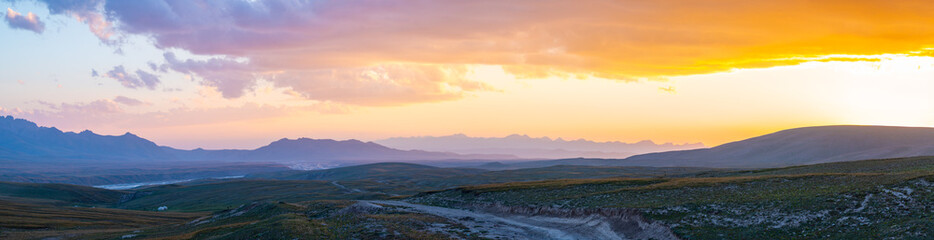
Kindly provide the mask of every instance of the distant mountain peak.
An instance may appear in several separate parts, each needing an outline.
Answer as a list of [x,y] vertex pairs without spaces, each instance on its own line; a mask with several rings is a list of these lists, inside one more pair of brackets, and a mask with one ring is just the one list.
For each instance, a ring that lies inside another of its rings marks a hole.
[[461,155],[445,152],[411,151],[389,148],[373,142],[365,142],[354,139],[347,140],[317,139],[304,137],[295,139],[283,138],[262,147],[252,150],[205,150],[201,148],[189,151],[159,146],[152,142],[129,132],[119,136],[98,135],[89,130],[85,130],[78,133],[61,131],[53,127],[40,127],[34,123],[24,119],[17,119],[10,116],[1,116],[0,124],[0,149],[9,149],[14,151],[0,151],[0,159],[35,161],[80,161],[84,163],[98,161],[102,162],[115,161],[123,162],[144,161],[232,161],[291,162],[301,161],[308,162],[322,161],[326,162],[409,161],[464,159],[503,159],[515,157],[506,155]]
[[579,157],[602,158],[624,158],[635,154],[653,152],[701,148],[705,146],[699,143],[687,144],[656,144],[650,140],[646,140],[634,143],[626,143],[617,141],[605,142],[598,142],[585,139],[567,140],[563,138],[537,137],[531,137],[525,134],[511,134],[504,137],[470,137],[460,133],[452,135],[436,137],[430,136],[392,138],[374,141],[385,146],[401,149],[416,149],[451,152],[463,154],[491,153],[496,154],[507,154],[527,158],[566,158]]
[[284,138],[252,151],[248,154],[247,158],[256,159],[276,159],[288,161],[339,161],[354,160],[367,161],[378,160],[383,161],[387,160],[398,161],[425,160],[468,159],[475,157],[482,158],[494,157],[501,158],[501,155],[461,155],[443,152],[417,151],[411,150],[407,151],[387,147],[374,142],[364,142],[356,139],[342,140],[303,138],[293,139]]
[[511,139],[531,139],[531,137],[527,135],[523,134],[512,134],[507,136],[504,138]]
[[120,136],[99,135],[89,130],[84,130],[79,133],[71,132],[64,132],[54,127],[40,127],[36,123],[23,119],[18,119],[10,116],[0,118],[0,138],[7,141],[0,141],[0,148],[15,149],[10,156],[0,156],[0,158],[17,159],[28,159],[38,161],[61,159],[125,160],[130,159],[171,159],[175,157],[152,142],[128,132]]
[[356,144],[362,144],[373,143],[371,142],[364,142],[359,140],[353,139],[344,140],[324,139],[319,139],[304,137],[293,139],[287,138],[283,138],[273,142],[269,145],[284,144],[331,144],[335,143]]

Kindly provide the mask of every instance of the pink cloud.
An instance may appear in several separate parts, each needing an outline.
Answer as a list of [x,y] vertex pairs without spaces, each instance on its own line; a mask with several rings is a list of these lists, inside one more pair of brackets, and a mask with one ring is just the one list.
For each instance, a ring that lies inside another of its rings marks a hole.
[[35,121],[50,122],[60,124],[64,127],[71,127],[75,124],[85,124],[97,121],[105,122],[113,119],[115,115],[125,112],[120,107],[118,103],[108,99],[102,99],[89,102],[67,103],[60,103],[56,104],[43,101],[36,101],[44,107],[24,110],[19,108],[14,110],[6,109],[0,111],[0,115],[11,115]]
[[225,98],[237,98],[243,95],[246,90],[252,89],[256,81],[256,69],[248,64],[225,58],[213,58],[205,61],[187,60],[179,60],[173,53],[169,52],[164,54],[168,68],[181,73],[198,75],[203,79],[201,84],[214,87],[220,91]]
[[214,124],[226,122],[279,117],[297,112],[315,112],[325,114],[343,114],[352,111],[352,106],[330,102],[321,102],[299,106],[278,106],[251,104],[236,107],[196,108],[182,107],[161,111],[141,113],[126,112],[120,105],[133,105],[136,100],[143,104],[147,104],[135,99],[117,96],[114,100],[102,99],[89,102],[65,103],[50,103],[42,101],[37,102],[44,107],[29,110],[0,108],[0,115],[10,115],[30,120],[35,122],[67,129],[86,129],[107,128],[130,129],[142,126],[152,128],[208,124]]
[[[249,62],[240,62],[227,58],[214,58],[207,60],[179,60],[172,52],[165,55],[168,67],[172,70],[200,77],[202,84],[216,88],[227,98],[237,98],[254,87],[257,80],[263,78],[273,81],[277,86],[291,89],[308,99],[368,105],[390,105],[457,99],[468,93],[493,89],[484,83],[466,79],[466,66],[449,64],[392,63],[356,59],[361,52],[395,47],[393,42],[382,42],[376,38],[391,39],[384,36],[359,36],[367,42],[354,42],[352,33],[342,29],[342,23],[363,20],[353,24],[357,27],[382,21],[358,19],[329,19],[349,10],[353,18],[362,17],[354,13],[356,6],[337,2],[245,1],[216,2],[210,1],[148,1],[126,2],[107,2],[105,8],[121,23],[120,28],[126,32],[153,36],[160,47],[185,49],[198,54],[213,54],[248,57]],[[379,8],[399,5],[374,2]],[[334,41],[346,45],[335,49]],[[335,35],[339,39],[329,39],[328,35]],[[351,51],[347,47],[360,48]],[[226,9],[219,12],[211,9]],[[398,44],[405,39],[396,39]]]
[[102,5],[104,0],[84,0],[80,1],[66,0],[36,0],[44,3],[48,6],[49,12],[53,14],[68,15],[89,26],[89,30],[103,42],[109,44],[115,43],[113,36],[115,35],[112,22],[108,21],[103,12]]
[[118,96],[113,99],[114,102],[129,106],[137,106],[145,104],[143,101],[136,99],[124,96]]
[[[116,66],[111,70],[106,73],[105,76],[116,80],[120,83],[125,87],[134,89],[139,88],[146,88],[152,90],[160,83],[160,81],[157,76],[147,72],[141,70],[137,70],[134,74],[127,73],[122,65],[120,66]],[[97,71],[92,71],[92,77],[95,72]]]
[[38,16],[31,12],[27,13],[25,16],[15,11],[10,8],[8,8],[4,19],[7,23],[9,27],[16,29],[22,29],[32,31],[39,34],[43,32],[45,28],[45,24],[40,20]]
[[271,80],[278,86],[289,88],[299,95],[309,99],[343,102],[361,105],[392,105],[416,102],[429,102],[456,99],[469,92],[489,90],[494,88],[483,83],[469,80],[465,76],[469,70],[465,67],[457,65],[396,64],[385,64],[371,67],[349,68],[309,71],[292,71],[277,75]]
[[120,106],[117,102],[107,99],[102,99],[89,102],[65,103],[61,103],[55,104],[42,101],[37,102],[45,107],[30,109],[4,109],[0,110],[0,115],[10,115],[39,123],[43,125],[54,126],[64,129],[89,129],[93,126],[102,127],[101,123],[116,123],[122,120],[127,114]]

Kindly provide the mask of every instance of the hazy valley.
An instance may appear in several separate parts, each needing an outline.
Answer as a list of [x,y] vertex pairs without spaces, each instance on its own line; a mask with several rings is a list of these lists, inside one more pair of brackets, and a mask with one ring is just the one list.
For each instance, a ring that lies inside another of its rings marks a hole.
[[400,0],[0,0],[0,240],[143,239],[268,240],[597,239],[738,239],[934,239],[934,1],[690,0],[518,0],[422,1]]
[[[792,129],[711,148],[643,154],[621,159],[579,158],[535,160],[500,154],[462,154],[446,152],[394,149],[370,142],[304,139],[283,139],[254,150],[180,150],[161,146],[134,135],[102,136],[90,132],[72,133],[38,126],[26,120],[0,117],[0,147],[4,164],[2,168],[0,237],[15,239],[68,238],[81,239],[188,239],[241,238],[278,239],[405,239],[416,238],[439,239],[749,239],[851,238],[858,235],[897,239],[920,239],[933,235],[931,209],[925,203],[934,200],[934,159],[928,149],[934,148],[934,130],[922,128],[835,126]],[[302,164],[327,168],[313,169],[294,167]]]

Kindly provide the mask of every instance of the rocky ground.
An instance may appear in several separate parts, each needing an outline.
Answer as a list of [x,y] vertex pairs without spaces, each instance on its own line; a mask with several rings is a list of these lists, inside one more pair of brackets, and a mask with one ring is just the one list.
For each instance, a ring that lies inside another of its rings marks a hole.
[[471,232],[483,238],[500,239],[678,239],[666,226],[661,223],[644,219],[637,211],[626,209],[573,209],[512,207],[491,205],[471,206],[466,210],[422,205],[398,201],[383,201],[365,201],[361,203],[380,208],[386,207],[402,209],[408,211],[439,216],[461,224],[469,228]]

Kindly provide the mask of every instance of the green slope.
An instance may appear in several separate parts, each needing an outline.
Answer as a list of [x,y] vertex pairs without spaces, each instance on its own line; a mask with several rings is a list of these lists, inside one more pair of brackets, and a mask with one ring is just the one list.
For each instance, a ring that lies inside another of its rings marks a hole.
[[190,185],[166,185],[138,190],[137,198],[117,205],[121,208],[141,210],[154,210],[161,206],[166,206],[172,211],[213,211],[230,209],[245,204],[257,201],[264,202],[275,202],[279,201],[292,202],[305,201],[321,199],[375,199],[388,198],[386,194],[362,192],[352,192],[326,181],[290,180],[233,180],[202,184]]
[[341,184],[350,188],[373,192],[381,192],[393,195],[403,195],[468,185],[560,179],[577,179],[619,177],[637,177],[690,176],[717,170],[704,168],[656,167],[610,167],[588,166],[554,166],[539,168],[530,168],[514,170],[489,171],[485,170],[461,168],[442,168],[406,163],[377,163],[371,164],[312,171],[292,171],[253,175],[248,177],[255,178],[295,180],[322,180],[337,181]]
[[[281,180],[259,179],[215,180],[160,186],[129,191],[115,191],[61,184],[0,183],[0,218],[9,219],[0,226],[4,238],[76,235],[90,239],[111,239],[134,233],[141,238],[193,239],[281,239],[285,238],[334,239],[360,238],[437,239],[446,237],[427,230],[446,225],[452,233],[460,234],[457,225],[449,220],[429,215],[377,210],[355,212],[352,199],[390,199],[395,194],[418,194],[404,199],[417,203],[457,208],[488,205],[593,208],[636,208],[648,217],[668,224],[680,236],[689,239],[925,239],[934,236],[934,187],[934,156],[835,163],[744,171],[730,171],[694,168],[656,168],[563,166],[502,171],[481,171],[470,169],[445,169],[412,164],[377,164],[319,171],[277,173],[276,177],[295,176],[328,180]],[[66,207],[77,203],[100,207],[95,209]],[[170,207],[168,212],[152,211],[160,206]],[[99,206],[108,206],[121,209],[106,209]]]
[[410,199],[418,203],[453,207],[482,204],[496,204],[522,206],[610,207],[638,208],[652,218],[663,221],[674,227],[676,233],[688,239],[792,239],[827,238],[843,239],[864,238],[922,239],[934,236],[934,210],[929,203],[934,201],[934,157],[906,158],[822,164],[796,167],[706,174],[702,177],[635,179],[603,179],[563,180],[494,184],[464,187],[418,195]]
[[0,182],[0,196],[24,198],[55,200],[65,203],[99,205],[103,205],[116,204],[130,192],[118,191],[102,189],[84,186],[64,184],[48,184],[26,183]]

